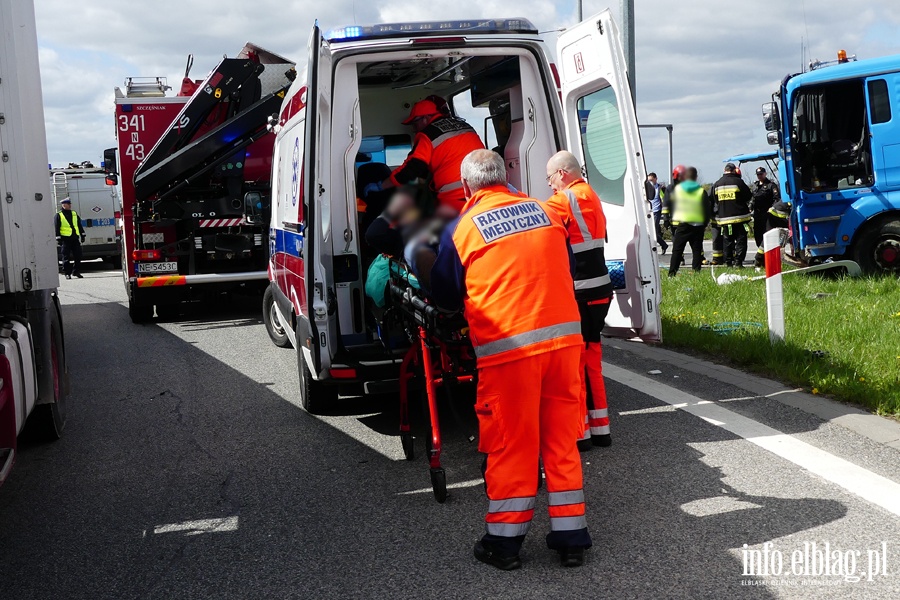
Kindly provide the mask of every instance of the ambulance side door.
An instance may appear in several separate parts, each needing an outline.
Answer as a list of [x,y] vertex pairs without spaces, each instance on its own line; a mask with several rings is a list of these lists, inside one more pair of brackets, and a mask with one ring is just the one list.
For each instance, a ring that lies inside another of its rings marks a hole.
[[568,146],[583,164],[587,180],[600,196],[607,223],[607,240],[605,254],[615,289],[615,294],[606,322],[605,334],[618,337],[639,337],[646,341],[661,342],[661,324],[658,306],[660,299],[658,261],[652,240],[653,230],[649,206],[645,198],[644,183],[646,176],[640,136],[618,30],[608,11],[604,11],[563,32],[558,38],[557,53],[561,82],[562,107]]
[[307,327],[298,340],[298,348],[302,350],[314,378],[318,379],[328,371],[337,341],[332,272],[330,267],[331,253],[328,247],[330,237],[331,219],[328,184],[328,164],[327,141],[330,137],[327,129],[331,121],[321,113],[330,113],[331,61],[329,48],[317,23],[313,29],[308,46],[309,61],[306,100],[306,126],[303,140],[302,181],[304,256],[304,277],[306,285],[307,312],[300,317],[300,328]]

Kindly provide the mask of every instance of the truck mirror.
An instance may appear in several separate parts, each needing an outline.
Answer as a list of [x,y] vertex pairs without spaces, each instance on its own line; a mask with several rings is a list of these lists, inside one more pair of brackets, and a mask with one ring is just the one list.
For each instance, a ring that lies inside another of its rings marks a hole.
[[762,104],[762,112],[766,131],[771,132],[777,132],[780,128],[780,121],[777,106],[774,102]]
[[106,185],[116,185],[118,182],[117,174],[118,176],[117,157],[116,148],[110,148],[103,151],[103,166],[106,173]]
[[779,145],[780,141],[780,131],[769,131],[767,134],[767,140],[768,144],[773,145]]

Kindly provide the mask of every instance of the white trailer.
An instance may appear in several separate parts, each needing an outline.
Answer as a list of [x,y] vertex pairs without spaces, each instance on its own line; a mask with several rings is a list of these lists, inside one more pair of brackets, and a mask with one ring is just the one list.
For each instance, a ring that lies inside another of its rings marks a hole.
[[38,436],[53,439],[60,436],[64,423],[67,379],[61,312],[56,289],[59,281],[53,219],[55,211],[47,169],[48,162],[40,79],[34,9],[31,0],[3,0],[0,4],[0,175],[0,484],[6,479],[16,457],[17,439],[27,420]]

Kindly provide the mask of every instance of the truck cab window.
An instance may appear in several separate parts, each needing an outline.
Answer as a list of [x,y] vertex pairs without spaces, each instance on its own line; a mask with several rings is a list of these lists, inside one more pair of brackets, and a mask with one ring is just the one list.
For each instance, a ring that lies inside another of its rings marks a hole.
[[862,81],[856,80],[811,87],[798,93],[793,113],[791,137],[794,148],[793,162],[795,178],[800,189],[811,192],[872,185],[873,178],[867,120],[867,109]]
[[615,92],[612,87],[606,87],[581,97],[578,101],[577,109],[581,127],[581,139],[585,161],[586,177],[604,202],[622,206],[625,202],[625,193],[624,178],[626,173],[627,161],[622,124]]
[[870,106],[870,118],[873,125],[891,121],[891,109],[887,83],[885,79],[876,79],[868,82],[868,90]]

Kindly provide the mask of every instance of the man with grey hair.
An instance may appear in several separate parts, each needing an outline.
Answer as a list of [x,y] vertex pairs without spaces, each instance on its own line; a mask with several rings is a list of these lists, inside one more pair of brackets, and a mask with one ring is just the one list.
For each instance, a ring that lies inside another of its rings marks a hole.
[[476,559],[503,570],[520,568],[519,550],[533,518],[538,483],[538,459],[542,457],[549,496],[550,532],[546,539],[549,548],[557,551],[564,566],[581,566],[585,549],[591,546],[585,515],[581,463],[576,445],[581,426],[579,363],[582,343],[580,316],[575,297],[566,230],[558,216],[535,199],[514,193],[507,187],[504,159],[490,150],[476,150],[467,155],[461,165],[461,178],[467,201],[459,218],[444,231],[432,275],[432,298],[443,308],[453,310],[464,308],[479,369],[476,410],[479,421],[479,451],[486,454],[484,473],[489,504],[485,534],[473,549]]

